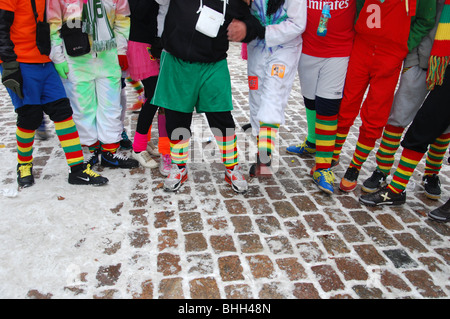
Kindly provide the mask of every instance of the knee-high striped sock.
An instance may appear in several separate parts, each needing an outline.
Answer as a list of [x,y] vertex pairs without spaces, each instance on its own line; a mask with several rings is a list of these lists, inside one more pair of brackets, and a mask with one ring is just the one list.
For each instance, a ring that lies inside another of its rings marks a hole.
[[427,153],[425,169],[424,174],[427,175],[439,174],[443,161],[445,154],[449,146],[450,140],[450,133],[446,133],[448,134],[443,134],[437,138],[433,144],[431,144]]
[[336,134],[335,147],[333,153],[333,158],[337,163],[339,160],[340,154],[343,146],[345,143],[347,137],[350,130],[350,128],[343,128],[338,126]]
[[117,143],[113,143],[103,144],[102,142],[101,146],[102,152],[107,152],[116,153],[119,147],[120,147],[120,143],[118,141]]
[[180,168],[181,167],[185,166],[188,160],[189,156],[189,147],[190,139],[185,139],[187,140],[171,140],[170,143],[170,152],[173,164],[177,164]]
[[349,166],[351,167],[355,167],[359,170],[360,170],[362,165],[363,165],[370,153],[374,147],[376,142],[376,140],[365,138],[360,136],[358,139],[357,144],[355,150],[353,154],[352,160]]
[[72,117],[70,117],[63,121],[58,122],[54,122],[56,133],[60,142],[62,147],[65,154],[66,160],[69,166],[72,167],[76,165],[82,164],[84,160],[81,146],[80,142],[79,135]]
[[387,124],[384,129],[382,137],[379,148],[376,154],[376,158],[377,168],[384,173],[389,174],[393,164],[395,160],[395,154],[399,147],[404,129],[405,128],[394,126]]
[[238,164],[237,136],[235,134],[228,136],[215,136],[217,143],[221,153],[223,163],[227,169],[233,169],[234,166]]
[[327,169],[331,167],[331,162],[333,157],[333,153],[335,146],[337,127],[337,115],[331,116],[326,116],[317,114],[316,117],[315,131],[316,139],[316,154],[315,158],[316,164],[316,169]]
[[100,142],[98,141],[93,144],[88,146],[87,146],[89,150],[90,153],[92,153],[97,150],[100,149],[101,145],[100,147]]
[[17,150],[18,156],[17,154],[18,163],[22,164],[27,163],[31,163],[33,160],[33,155],[32,157],[35,132],[34,130],[29,130],[17,127],[16,132]]
[[258,139],[258,151],[260,158],[263,163],[269,163],[270,157],[274,150],[275,146],[275,142],[277,134],[280,124],[270,124],[261,122],[260,127]]
[[412,175],[416,167],[422,158],[425,153],[421,153],[411,150],[407,149],[403,149],[399,164],[395,172],[392,177],[392,180],[388,186],[394,193],[400,193],[405,190],[410,178]]

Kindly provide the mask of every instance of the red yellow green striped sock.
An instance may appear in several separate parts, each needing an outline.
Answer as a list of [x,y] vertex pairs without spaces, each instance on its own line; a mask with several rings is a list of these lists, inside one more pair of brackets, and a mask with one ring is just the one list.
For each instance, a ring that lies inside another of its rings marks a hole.
[[58,122],[54,122],[56,133],[60,142],[62,147],[65,154],[66,160],[69,166],[72,167],[76,165],[82,164],[84,159],[80,142],[79,135],[72,117],[70,117],[63,121]]
[[433,144],[431,144],[427,153],[424,174],[427,175],[439,174],[443,161],[444,157],[449,146],[450,140],[450,133],[446,133],[448,134],[443,134],[437,138]]
[[185,166],[188,160],[189,156],[189,147],[190,139],[185,139],[187,140],[171,140],[170,143],[170,152],[173,164],[177,164],[179,166]]
[[360,136],[357,142],[357,144],[355,150],[353,154],[352,160],[349,166],[354,167],[360,170],[362,166],[367,159],[367,158],[374,147],[376,142],[376,140],[365,138]]
[[265,157],[269,157],[273,153],[275,146],[275,142],[280,125],[281,124],[270,124],[260,122],[260,128],[258,138],[258,152],[261,156]]
[[222,160],[224,164],[227,169],[232,169],[238,162],[237,139],[236,134],[228,136],[215,136],[218,146],[222,156]]
[[100,143],[98,140],[97,142],[93,144],[88,146],[89,152],[92,153],[96,150],[99,149],[100,149]]
[[102,152],[109,152],[113,153],[113,154],[117,152],[117,151],[120,146],[120,142],[116,142],[118,143],[111,143],[105,144],[101,143],[101,146]]
[[22,164],[27,163],[31,163],[33,160],[33,155],[32,157],[35,132],[34,130],[29,130],[17,127],[16,132],[17,150],[18,156],[17,154],[18,163]]
[[379,148],[376,154],[376,158],[377,168],[384,173],[389,174],[393,164],[395,160],[395,154],[399,147],[404,129],[405,128],[394,126],[387,124],[383,132],[383,133]]
[[337,127],[337,115],[331,116],[326,116],[317,114],[316,117],[315,131],[316,141],[316,153],[315,157],[316,163],[316,169],[327,169],[331,167],[331,163],[335,146]]
[[339,160],[340,154],[343,146],[345,143],[347,137],[350,130],[349,126],[344,128],[338,126],[336,134],[335,146],[333,154],[333,158],[337,163]]
[[405,190],[410,178],[412,175],[416,167],[422,158],[424,154],[411,150],[407,149],[403,149],[403,150],[398,167],[393,175],[392,180],[388,186],[391,191],[398,194]]

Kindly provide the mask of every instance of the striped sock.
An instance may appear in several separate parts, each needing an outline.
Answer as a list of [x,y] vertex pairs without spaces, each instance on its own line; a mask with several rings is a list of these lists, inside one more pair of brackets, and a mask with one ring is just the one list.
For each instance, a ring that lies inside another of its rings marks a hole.
[[101,145],[100,147],[100,143],[98,140],[97,142],[93,144],[88,146],[89,152],[92,153],[96,150],[100,149]]
[[18,163],[22,164],[29,163],[33,162],[33,155],[32,157],[35,132],[34,130],[29,130],[17,127],[16,132],[17,150],[18,156],[17,154]]
[[393,164],[395,160],[395,154],[399,147],[404,129],[405,128],[393,126],[388,124],[384,129],[382,137],[379,148],[376,154],[376,161],[378,169],[386,174],[389,174]]
[[316,162],[316,169],[327,169],[331,167],[331,162],[333,157],[333,153],[335,146],[336,135],[337,127],[337,115],[331,116],[326,116],[317,114],[316,117],[315,131],[316,141],[316,154],[315,158]]
[[101,144],[102,153],[103,152],[109,152],[113,153],[113,154],[117,152],[117,151],[120,146],[120,142],[115,143]]
[[72,116],[67,119],[63,121],[58,122],[54,122],[56,133],[63,149],[66,158],[67,164],[71,167],[77,165],[82,164],[84,160],[78,132],[75,125]]
[[188,160],[189,156],[189,147],[190,139],[185,139],[187,140],[171,140],[170,143],[170,152],[173,164],[177,164],[180,167],[184,167],[186,164]]
[[343,128],[338,126],[336,134],[335,146],[333,154],[333,158],[337,163],[339,160],[340,154],[347,137],[350,130],[350,128]]
[[238,162],[237,138],[235,134],[228,136],[215,136],[218,145],[222,156],[222,160],[224,164],[227,169],[232,169]]
[[450,133],[446,133],[448,134],[443,134],[437,138],[433,144],[431,144],[427,153],[425,169],[424,174],[427,175],[439,174],[443,161],[444,157],[449,146],[450,140]]
[[360,170],[362,166],[367,159],[367,158],[374,147],[377,140],[365,138],[360,136],[358,139],[357,144],[355,150],[353,154],[352,160],[349,166],[354,167]]
[[258,139],[258,151],[260,158],[263,163],[268,163],[275,147],[275,141],[280,124],[270,124],[261,122],[260,127]]
[[405,190],[409,180],[413,173],[416,167],[422,158],[424,154],[411,150],[407,149],[403,149],[403,150],[398,167],[392,177],[392,180],[388,186],[391,191],[398,194]]

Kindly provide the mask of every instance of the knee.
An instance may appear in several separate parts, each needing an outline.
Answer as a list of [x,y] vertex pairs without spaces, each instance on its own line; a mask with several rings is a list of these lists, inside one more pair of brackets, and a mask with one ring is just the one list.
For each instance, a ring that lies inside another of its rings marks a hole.
[[317,114],[324,116],[333,116],[339,113],[340,106],[341,102],[341,99],[329,99],[318,97],[316,97],[316,108]]
[[31,130],[35,130],[41,125],[43,118],[43,111],[41,105],[26,105],[21,107],[16,110],[17,116],[17,126],[24,129]]
[[44,111],[49,117],[53,122],[58,122],[63,121],[72,116],[73,112],[68,98],[64,98],[47,104],[43,106]]

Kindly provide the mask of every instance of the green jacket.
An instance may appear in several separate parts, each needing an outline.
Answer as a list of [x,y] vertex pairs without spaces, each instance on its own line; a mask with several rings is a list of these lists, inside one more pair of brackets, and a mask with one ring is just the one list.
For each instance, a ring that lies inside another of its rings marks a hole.
[[[430,31],[434,27],[435,23],[436,15],[436,0],[417,0],[416,9],[416,15],[412,17],[411,22],[410,34],[408,40],[408,47],[409,51],[417,47],[422,40]],[[364,4],[366,0],[357,0],[357,18]],[[406,1],[404,0],[384,0],[387,1]]]

